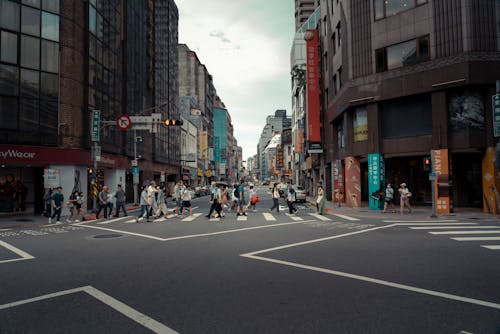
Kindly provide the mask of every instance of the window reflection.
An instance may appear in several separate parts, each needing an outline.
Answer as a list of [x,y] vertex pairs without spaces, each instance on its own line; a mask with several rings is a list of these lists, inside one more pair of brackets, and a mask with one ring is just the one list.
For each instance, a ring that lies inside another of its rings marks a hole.
[[36,38],[25,36],[23,35],[21,38],[21,66],[35,69],[39,69],[40,61],[40,52],[39,54],[40,46],[40,40]]
[[40,11],[26,6],[22,6],[21,29],[22,32],[28,34],[36,36],[40,36]]
[[42,12],[42,37],[46,39],[49,39],[55,41],[59,41],[59,17],[56,15],[45,12]]
[[0,27],[16,31],[19,31],[19,12],[20,8],[19,4],[6,0],[0,0]]
[[10,63],[17,64],[17,40],[18,38],[16,34],[10,33],[2,30],[0,37],[1,41],[0,48],[0,60]]
[[59,52],[58,43],[51,42],[43,40],[42,43],[42,51],[41,56],[42,66],[42,70],[49,72],[57,73],[59,65]]
[[39,88],[39,72],[25,69],[21,69],[21,96],[25,97],[38,98]]

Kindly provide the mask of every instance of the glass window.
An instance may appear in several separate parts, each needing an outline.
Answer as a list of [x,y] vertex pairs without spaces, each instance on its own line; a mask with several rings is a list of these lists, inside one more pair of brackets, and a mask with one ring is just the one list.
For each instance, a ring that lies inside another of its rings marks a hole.
[[40,8],[40,0],[22,0],[22,3],[33,7]]
[[40,116],[39,116],[41,131],[52,130],[57,134],[58,114],[58,101],[40,100],[40,106],[39,110]]
[[420,38],[418,41],[419,48],[418,53],[418,59],[422,61],[427,60],[430,58],[429,49],[429,38],[427,37],[423,37],[425,38]]
[[59,47],[58,43],[51,42],[43,40],[42,41],[41,66],[42,70],[44,71],[58,73],[59,71]]
[[26,6],[22,6],[21,30],[24,33],[37,36],[40,36],[40,11]]
[[54,40],[55,41],[59,41],[59,17],[56,15],[45,12],[42,12],[42,37],[46,39]]
[[4,0],[0,0],[0,27],[12,30],[19,31],[19,4],[15,3],[11,1]]
[[41,85],[40,89],[41,98],[46,99],[57,99],[59,94],[59,84],[58,75],[45,73],[41,73]]
[[23,35],[21,38],[21,66],[35,69],[39,69],[40,57],[39,48],[40,50],[40,40],[37,38],[30,37]]
[[385,0],[386,12],[386,16],[390,16],[398,13],[405,10],[413,8],[415,4],[414,1],[416,0]]
[[38,98],[39,90],[39,72],[30,70],[21,69],[21,95],[25,97]]
[[58,0],[42,0],[42,9],[48,11],[55,13],[59,13],[60,1]]
[[17,67],[0,64],[0,93],[7,95],[13,95],[18,96],[18,90],[19,76]]
[[376,50],[376,72],[382,72],[387,70],[386,51],[386,50],[387,49],[384,48]]
[[375,19],[380,19],[384,18],[384,0],[375,0],[375,5],[374,3],[375,11]]
[[34,99],[21,99],[20,103],[19,124],[19,129],[21,130],[38,132],[39,120],[39,105],[38,100]]
[[416,40],[413,40],[406,42],[387,47],[387,69],[389,70],[400,67],[404,65],[412,64],[416,62]]
[[11,63],[16,64],[17,62],[18,38],[16,34],[5,32],[7,31],[2,31],[0,37],[1,41],[0,48],[0,60]]
[[8,97],[0,96],[0,128],[7,129],[17,129],[18,104],[17,98]]
[[368,123],[367,112],[366,108],[362,107],[364,108],[357,108],[354,113],[353,118],[354,142],[364,141],[368,140]]
[[427,3],[427,0],[417,0],[417,5],[419,5]]
[[94,34],[96,34],[96,29],[97,31],[96,25],[97,27],[96,18],[96,10],[93,6],[89,5],[89,31],[90,31]]

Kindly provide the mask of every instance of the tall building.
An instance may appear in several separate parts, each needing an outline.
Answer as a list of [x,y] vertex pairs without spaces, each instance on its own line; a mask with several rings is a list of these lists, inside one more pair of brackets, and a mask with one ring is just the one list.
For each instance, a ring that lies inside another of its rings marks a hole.
[[318,0],[295,0],[295,26],[297,31],[303,24],[313,13],[319,6],[320,1]]
[[[458,1],[445,2],[434,0],[387,1],[341,0],[336,2],[321,0],[321,18],[318,30],[321,42],[321,77],[324,130],[323,141],[325,148],[321,173],[326,182],[328,198],[339,193],[348,206],[360,206],[362,201],[369,201],[370,190],[388,181],[396,185],[405,182],[411,190],[413,203],[431,203],[432,191],[436,195],[437,210],[444,213],[458,207],[483,207],[485,211],[498,212],[496,205],[500,180],[494,161],[496,140],[493,132],[492,97],[495,93],[495,80],[500,79],[500,32],[498,27],[500,3],[493,1],[479,1],[470,6]],[[428,168],[423,162],[433,155],[433,171],[438,177],[436,189],[431,189]]]
[[[42,212],[44,204],[43,198],[46,188],[61,185],[67,198],[72,190],[81,190],[90,197],[87,203],[92,204],[92,196],[105,184],[113,188],[119,183],[123,184],[130,197],[133,185],[131,161],[139,156],[140,182],[151,180],[163,181],[162,175],[166,175],[166,182],[176,179],[179,173],[179,161],[175,159],[175,152],[179,151],[178,137],[171,135],[166,129],[154,134],[144,131],[118,131],[115,121],[119,115],[150,115],[152,111],[167,115],[166,111],[175,112],[178,94],[176,85],[178,12],[174,0],[158,0],[145,2],[103,1],[62,1],[56,0],[34,1],[5,1],[0,1],[0,139],[0,186],[7,187],[15,181],[21,182],[27,190],[22,205],[24,209]],[[99,110],[102,123],[99,130],[100,159],[97,170],[93,168],[91,132],[93,110]],[[0,211],[11,211],[17,204],[4,197],[0,199]],[[139,152],[134,157],[134,145]],[[168,107],[159,107],[167,101]]]

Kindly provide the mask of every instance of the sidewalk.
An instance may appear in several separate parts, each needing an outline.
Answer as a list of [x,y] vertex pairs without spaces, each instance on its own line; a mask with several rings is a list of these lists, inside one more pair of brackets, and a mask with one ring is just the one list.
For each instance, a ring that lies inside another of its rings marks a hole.
[[[0,216],[0,232],[2,229],[23,228],[33,228],[48,224],[48,218],[44,216],[39,215],[35,215],[31,212],[32,213],[13,213],[12,215],[8,215]],[[131,212],[135,212],[141,207],[133,204],[127,204],[126,207],[127,213],[130,215]],[[88,212],[83,215],[86,220],[91,220],[95,219],[95,212]],[[68,216],[61,216],[61,222],[65,223]],[[119,215],[124,215],[121,211]],[[103,213],[101,213],[100,216],[102,218]]]
[[[400,215],[400,209],[398,205],[396,205],[396,213],[392,213],[392,211],[388,209],[387,213],[382,213],[382,210],[371,210],[366,202],[361,203],[364,206],[357,208],[347,208],[343,202],[340,208],[337,203],[326,201],[325,203],[325,207],[328,213],[336,214],[351,215],[357,217],[373,218],[406,220],[425,219],[431,219],[432,207],[430,206],[416,206],[412,205],[412,214],[405,213],[404,215]],[[446,214],[437,214],[437,219],[486,219],[490,220],[495,219],[500,219],[500,215],[490,214],[483,213],[481,209],[477,208],[456,208],[454,213]],[[313,206],[317,206],[313,197],[307,197],[306,200]]]

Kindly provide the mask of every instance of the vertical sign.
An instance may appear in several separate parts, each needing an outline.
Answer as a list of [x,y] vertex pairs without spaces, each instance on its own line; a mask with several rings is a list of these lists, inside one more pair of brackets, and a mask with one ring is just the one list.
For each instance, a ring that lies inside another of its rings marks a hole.
[[492,97],[492,103],[493,119],[493,123],[494,137],[500,137],[500,94],[497,94]]
[[345,201],[347,207],[357,208],[361,206],[361,174],[360,163],[358,159],[354,157],[346,157],[345,160]]
[[91,140],[94,142],[98,142],[100,139],[100,110],[93,110],[92,115],[92,127]]
[[343,201],[343,192],[344,194],[343,185],[343,180],[342,161],[340,160],[335,160],[332,164],[332,170],[333,176],[332,178],[333,182],[333,186],[332,188],[334,192],[333,195],[333,201],[338,203]]
[[446,189],[449,175],[448,156],[448,149],[442,149],[440,150],[435,150],[431,151],[432,155],[433,165],[433,171],[436,175],[436,179],[434,182],[434,188],[433,190],[435,194],[436,204],[436,213],[446,214],[450,214],[450,200],[448,192],[444,193],[440,193],[439,189],[440,189],[439,185],[440,181],[442,182],[446,182],[445,187]]
[[44,169],[44,188],[55,188],[59,186],[60,186],[60,173],[59,169]]
[[378,197],[378,192],[383,184],[385,176],[385,166],[383,158],[381,154],[368,154],[368,176],[369,206],[370,209],[379,209],[380,202],[371,196],[373,195]]
[[201,159],[203,160],[207,160],[209,159],[208,155],[207,135],[207,131],[201,131],[200,136],[200,141]]
[[306,41],[306,66],[307,64],[306,73],[307,101],[307,138],[309,142],[314,142],[321,143],[320,129],[321,125],[320,120],[320,89],[319,85],[320,79],[319,48],[320,46],[318,32],[318,29],[308,30],[303,37]]

